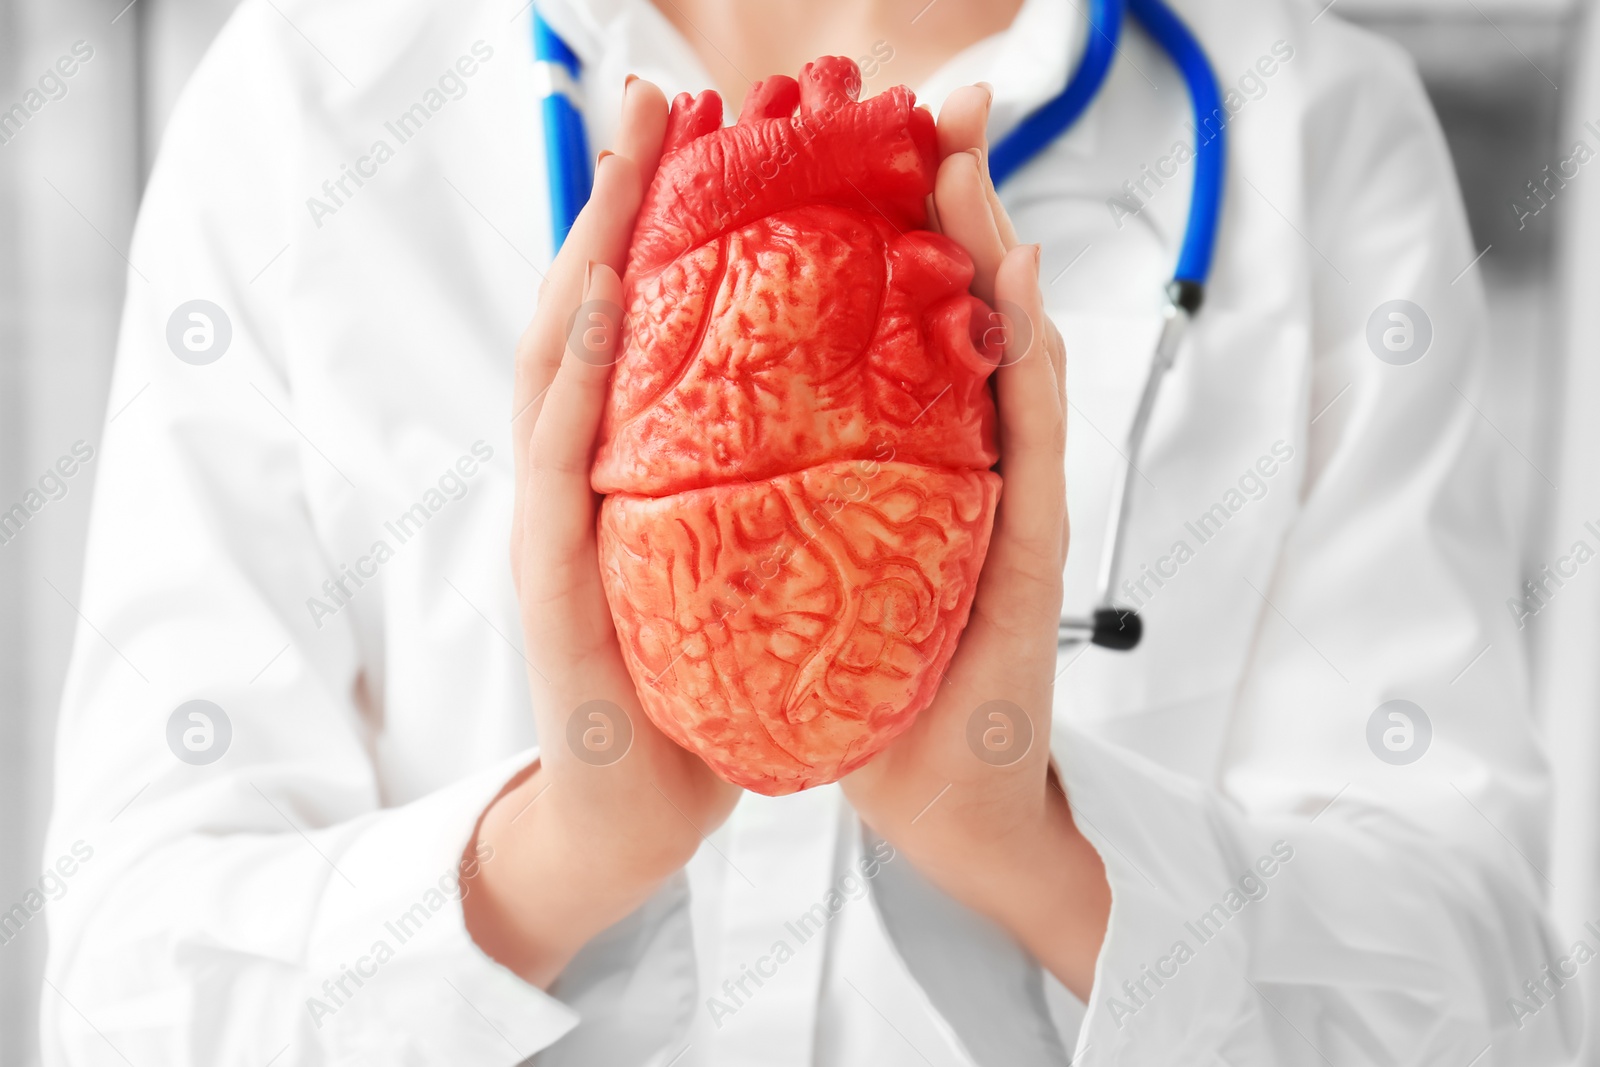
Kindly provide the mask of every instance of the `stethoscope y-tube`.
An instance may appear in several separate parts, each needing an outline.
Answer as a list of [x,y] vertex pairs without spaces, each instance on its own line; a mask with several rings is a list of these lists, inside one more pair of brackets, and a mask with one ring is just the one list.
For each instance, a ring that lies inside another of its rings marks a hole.
[[[1180,302],[1189,298],[1189,292],[1171,292],[1180,285],[1176,281],[1169,286],[1169,298],[1160,335],[1126,440],[1122,478],[1113,483],[1100,571],[1097,578],[1096,607],[1090,619],[1063,616],[1058,627],[1058,644],[1063,647],[1089,642],[1112,650],[1127,651],[1137,646],[1142,637],[1143,621],[1134,609],[1115,606],[1114,594],[1121,572],[1126,527],[1134,478],[1139,476],[1137,462],[1164,376],[1172,365],[1193,311]],[[1193,298],[1197,307],[1202,292],[1195,286]]]
[[[1058,644],[1063,648],[1088,642],[1117,651],[1132,650],[1142,639],[1143,621],[1134,609],[1116,604],[1135,477],[1148,428],[1165,375],[1170,370],[1190,321],[1203,302],[1205,285],[1212,262],[1222,199],[1226,118],[1214,75],[1201,47],[1180,19],[1160,0],[1125,0],[1140,26],[1160,45],[1183,76],[1190,97],[1195,127],[1195,175],[1183,242],[1172,282],[1167,286],[1163,324],[1125,444],[1122,477],[1113,483],[1094,609],[1088,618],[1064,616],[1058,626]],[[1091,0],[1084,56],[1062,93],[1032,113],[990,150],[991,175],[997,187],[1072,125],[1096,96],[1109,71],[1124,14],[1124,0]]]
[[[1189,213],[1160,333],[1137,408],[1126,437],[1122,477],[1114,482],[1093,611],[1088,618],[1062,617],[1058,628],[1060,647],[1089,643],[1124,652],[1139,645],[1143,622],[1132,608],[1118,606],[1115,600],[1134,485],[1148,427],[1166,373],[1170,370],[1190,320],[1200,307],[1213,258],[1223,193],[1226,118],[1215,77],[1202,49],[1183,22],[1160,0],[1089,0],[1089,27],[1082,58],[1062,92],[1025,117],[1009,134],[991,147],[988,165],[997,188],[1072,126],[1095,99],[1113,65],[1126,8],[1183,75],[1194,115],[1195,169]],[[581,67],[578,58],[535,10],[533,20],[536,70],[539,74],[555,249],[559,249],[591,191],[592,175],[578,89]]]

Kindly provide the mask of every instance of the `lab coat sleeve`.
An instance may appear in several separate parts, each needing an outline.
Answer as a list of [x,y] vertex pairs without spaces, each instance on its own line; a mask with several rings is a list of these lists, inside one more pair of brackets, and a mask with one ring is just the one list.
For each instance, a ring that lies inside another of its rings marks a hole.
[[[1259,605],[1259,620],[1215,781],[1181,776],[1087,730],[1058,725],[1051,745],[1079,826],[1103,856],[1114,902],[1091,994],[1074,1064],[1225,1063],[1232,1067],[1369,1064],[1547,1065],[1573,1062],[1582,1025],[1574,977],[1600,946],[1595,930],[1552,931],[1545,912],[1547,775],[1532,732],[1521,644],[1505,599],[1515,591],[1516,557],[1502,492],[1504,468],[1526,462],[1484,415],[1488,334],[1471,247],[1444,143],[1415,73],[1396,48],[1346,39],[1337,71],[1305,48],[1310,77],[1301,143],[1311,340],[1303,440],[1309,456],[1299,507],[1278,554],[1238,594]],[[1016,970],[1015,947],[974,928],[958,953],[929,950],[903,887],[874,886],[903,958],[979,1063],[1008,1061],[978,1052],[1039,1032],[1035,978]],[[1372,311],[1390,299],[1410,299],[1430,320],[1433,337],[1425,358],[1404,367],[1377,359],[1366,337]],[[1008,975],[1009,999],[966,995],[987,974]],[[1405,721],[1374,714],[1389,700],[1412,701]],[[1034,1035],[1027,1063],[1053,1062],[1045,1042]],[[1356,34],[1330,17],[1317,33]]]
[[[1400,52],[1331,19],[1319,32],[1350,37],[1334,70],[1308,46],[1308,100],[1301,139],[1312,334],[1306,441],[1309,456],[1299,509],[1271,572],[1238,595],[1260,601],[1259,621],[1216,784],[1169,776],[1113,747],[1065,731],[1056,745],[1079,822],[1103,854],[1116,899],[1081,1042],[1094,1062],[1154,1062],[1171,1048],[1213,1049],[1228,1064],[1471,1063],[1484,1066],[1570,1063],[1581,1028],[1578,997],[1560,987],[1577,972],[1570,945],[1586,931],[1552,932],[1545,913],[1547,772],[1534,740],[1522,648],[1504,601],[1515,585],[1516,552],[1503,493],[1505,467],[1524,462],[1484,416],[1488,332],[1474,258],[1445,144],[1413,68]],[[1379,358],[1367,337],[1373,311],[1392,299],[1410,300],[1432,324],[1432,344],[1421,359],[1401,366]]]
[[[360,629],[356,607],[315,619],[305,602],[334,570],[322,551],[305,485],[343,475],[297,427],[296,395],[283,353],[302,324],[286,320],[287,262],[316,253],[314,229],[291,230],[287,216],[304,209],[286,185],[299,136],[292,63],[275,54],[289,31],[269,5],[245,4],[206,59],[174,116],[137,225],[107,427],[96,453],[98,473],[76,639],[59,726],[56,805],[46,856],[72,859],[73,875],[47,912],[51,939],[41,1021],[45,1062],[56,1065],[448,1064],[509,1067],[555,1042],[578,1023],[578,1011],[523,981],[482,953],[464,929],[458,868],[482,810],[536,753],[492,751],[456,782],[400,806],[386,801],[377,767],[380,713],[373,700],[373,633]],[[182,316],[176,342],[168,320],[193,299],[209,300],[214,344],[225,316],[232,336],[219,359],[204,365],[178,358],[183,328],[203,350],[205,326]],[[195,699],[210,702],[204,721],[173,713]]]

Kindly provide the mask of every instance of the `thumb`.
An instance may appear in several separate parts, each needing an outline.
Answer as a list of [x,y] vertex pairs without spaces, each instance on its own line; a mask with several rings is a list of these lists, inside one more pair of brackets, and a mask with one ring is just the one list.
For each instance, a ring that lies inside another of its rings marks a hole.
[[539,525],[538,535],[553,559],[589,544],[593,537],[593,496],[590,486],[590,469],[613,366],[620,350],[622,284],[615,270],[606,263],[589,261],[581,301],[570,321],[560,361],[532,434],[528,454],[530,523]]

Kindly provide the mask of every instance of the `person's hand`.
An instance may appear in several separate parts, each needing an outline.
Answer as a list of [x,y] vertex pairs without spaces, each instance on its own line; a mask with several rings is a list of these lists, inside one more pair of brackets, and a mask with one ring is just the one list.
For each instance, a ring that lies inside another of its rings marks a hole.
[[538,766],[497,799],[479,825],[478,842],[492,847],[492,858],[475,865],[464,902],[469,930],[486,952],[536,985],[547,986],[591,937],[629,914],[692,856],[704,836],[725,820],[740,793],[656,729],[643,712],[621,653],[600,578],[595,527],[597,500],[589,481],[594,444],[618,343],[624,265],[635,216],[660,154],[669,107],[659,88],[633,79],[626,91],[616,151],[598,160],[592,196],[551,267],[532,320],[516,351],[513,437],[517,479],[511,561],[519,599],[540,753]]
[[973,292],[994,306],[1007,348],[995,378],[1003,486],[992,537],[969,621],[937,696],[909,730],[868,764],[844,779],[843,788],[861,818],[947,893],[1003,925],[1078,996],[1087,998],[1109,911],[1109,893],[1099,856],[1076,829],[1065,797],[1050,770],[1049,742],[1062,578],[1068,542],[1064,463],[1066,413],[1064,345],[1043,311],[1037,245],[1021,245],[988,179],[984,133],[991,93],[981,86],[953,92],[937,120],[941,162],[933,201],[939,228],[967,250],[976,265]]

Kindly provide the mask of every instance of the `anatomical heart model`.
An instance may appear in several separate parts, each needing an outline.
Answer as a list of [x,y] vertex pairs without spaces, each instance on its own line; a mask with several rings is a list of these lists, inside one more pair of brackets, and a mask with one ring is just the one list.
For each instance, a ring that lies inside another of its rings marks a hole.
[[638,218],[625,275],[622,337],[591,482],[605,499],[598,527],[602,574],[624,654],[644,707],[657,727],[737,785],[774,796],[837,780],[881,751],[933,700],[968,617],[999,497],[994,407],[987,379],[1000,357],[988,307],[967,292],[973,264],[954,242],[926,229],[937,161],[935,121],[904,86],[859,103],[859,70],[848,59],[829,57],[807,65],[799,79],[772,77],[754,86],[736,125],[724,128],[718,94],[680,95],[672,106],[663,156]]

